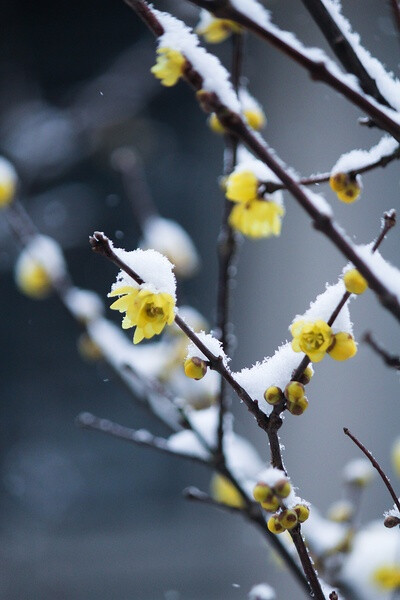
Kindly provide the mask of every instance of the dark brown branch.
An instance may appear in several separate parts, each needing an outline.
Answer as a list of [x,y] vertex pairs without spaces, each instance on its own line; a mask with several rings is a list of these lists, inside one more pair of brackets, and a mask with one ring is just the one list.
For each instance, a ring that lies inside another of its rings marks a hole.
[[[206,357],[210,363],[210,367],[222,375],[226,380],[256,419],[258,424],[262,429],[266,430],[268,425],[268,417],[259,409],[258,405],[234,378],[231,373],[224,364],[223,359],[215,356],[199,338],[196,334],[185,322],[178,314],[175,317],[175,322],[178,326],[186,335]],[[114,251],[110,240],[101,232],[95,232],[89,239],[92,250],[111,260],[119,268],[125,272],[135,281],[140,285],[146,282],[132,269],[119,258]]]
[[348,428],[343,428],[344,433],[356,444],[368,459],[371,463],[373,467],[377,470],[379,474],[390,494],[398,510],[400,511],[400,503],[398,498],[388,478],[383,470],[377,461],[366,447],[350,432]]
[[131,429],[109,420],[100,418],[90,413],[85,412],[77,416],[76,422],[79,427],[86,429],[94,430],[133,444],[139,446],[143,446],[155,449],[169,455],[187,459],[193,462],[203,464],[209,464],[208,460],[199,456],[176,451],[170,448],[166,439],[156,436],[145,430],[137,430]]
[[322,81],[330,86],[367,114],[383,129],[387,131],[400,142],[400,124],[388,114],[384,107],[377,105],[366,96],[347,83],[344,78],[340,78],[334,74],[326,63],[312,58],[296,46],[291,45],[275,26],[262,26],[254,21],[250,17],[239,11],[226,0],[216,0],[210,3],[206,0],[188,0],[193,4],[207,9],[217,17],[232,20],[260,37],[285,54],[308,71],[313,80]]
[[318,600],[325,600],[325,596],[323,592],[318,578],[310,558],[308,551],[301,533],[301,527],[299,523],[296,527],[289,531],[290,535],[298,553],[303,569],[312,591],[312,595]]
[[400,371],[400,356],[392,355],[388,353],[385,349],[374,340],[371,333],[367,332],[363,337],[363,341],[369,345],[375,353],[381,357],[383,361],[388,367],[393,368]]
[[399,0],[389,0],[392,9],[393,19],[396,25],[398,31],[400,34],[400,5],[398,1]]
[[[218,242],[218,258],[219,266],[217,304],[217,329],[221,343],[227,354],[231,354],[229,329],[229,319],[232,285],[234,278],[234,263],[237,247],[237,234],[229,224],[229,220],[232,204],[228,199],[224,198],[224,206],[223,217]],[[235,91],[238,92],[242,67],[244,35],[240,33],[232,35],[232,81]],[[217,454],[222,457],[223,453],[224,418],[228,408],[228,393],[226,380],[221,377],[219,395],[219,416],[217,432]],[[236,165],[238,140],[235,136],[225,135],[224,176],[230,175]]]
[[390,106],[387,100],[383,97],[378,88],[374,79],[368,73],[356,53],[353,47],[346,37],[346,35],[341,29],[321,0],[301,0],[320,29],[331,48],[346,70],[357,77],[364,92],[375,98],[379,102],[384,105]]

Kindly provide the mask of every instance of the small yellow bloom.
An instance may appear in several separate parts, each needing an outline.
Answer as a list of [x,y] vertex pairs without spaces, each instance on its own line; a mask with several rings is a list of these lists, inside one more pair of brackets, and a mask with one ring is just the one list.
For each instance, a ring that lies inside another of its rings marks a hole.
[[17,175],[15,170],[11,163],[7,160],[0,156],[0,209],[6,207],[12,202],[15,195],[17,184]]
[[400,589],[400,564],[396,565],[390,565],[378,567],[373,573],[372,578],[375,584],[382,589],[390,591]]
[[347,203],[352,203],[357,200],[361,192],[361,182],[360,178],[351,177],[346,173],[338,173],[330,177],[329,182],[332,190],[335,191],[338,197],[342,202]]
[[287,530],[286,529],[280,521],[278,515],[277,516],[276,514],[271,516],[267,523],[268,530],[274,534],[278,534],[282,533]]
[[154,293],[149,290],[136,288],[132,286],[121,286],[108,294],[109,297],[121,296],[109,307],[113,310],[117,310],[126,314],[121,324],[124,329],[136,327],[133,342],[138,343],[145,338],[148,339],[161,333],[166,324],[171,325],[174,320],[174,310],[175,302],[171,295],[167,293]]
[[103,356],[100,348],[92,339],[87,333],[83,333],[78,340],[78,350],[83,359],[91,362],[100,360]]
[[211,43],[220,43],[227,39],[233,32],[237,33],[241,31],[241,28],[235,22],[225,19],[216,18],[211,15],[207,15],[207,19],[204,19],[195,30],[196,34],[203,36],[206,42]]
[[363,293],[368,287],[368,283],[365,278],[361,275],[357,269],[351,269],[344,274],[343,279],[347,292],[359,295]]
[[212,113],[208,119],[208,124],[210,128],[214,133],[221,134],[221,135],[225,133],[225,129],[219,120],[216,114]]
[[332,342],[333,346],[328,350],[329,355],[335,360],[342,361],[346,360],[353,357],[357,352],[357,347],[353,337],[349,334],[345,332],[340,332],[335,334]]
[[266,118],[264,113],[260,108],[259,110],[255,109],[245,109],[243,112],[248,124],[252,129],[257,131],[261,130],[264,126],[266,122]]
[[235,205],[230,213],[229,222],[232,227],[248,237],[256,239],[274,236],[279,236],[281,231],[281,219],[284,214],[284,209],[281,205],[272,201],[254,200],[248,202]]
[[24,255],[23,260],[19,261],[16,266],[15,279],[17,286],[25,295],[35,299],[44,299],[49,295],[52,289],[52,285],[50,276],[42,265],[27,255]]
[[156,64],[151,68],[151,71],[155,77],[161,80],[162,85],[169,87],[174,86],[182,75],[184,65],[186,61],[185,57],[179,51],[166,47],[162,47],[157,49],[158,56],[156,60]]
[[330,326],[325,322],[321,320],[310,322],[299,320],[294,323],[290,329],[293,336],[292,347],[295,352],[303,352],[309,357],[312,362],[320,362],[324,357],[333,340],[333,334]]
[[217,501],[232,507],[240,508],[244,508],[244,501],[241,495],[231,482],[226,478],[218,474],[214,474],[211,481],[210,485],[211,495]]
[[245,171],[235,172],[228,176],[226,183],[226,197],[230,200],[236,202],[247,202],[258,198],[258,189],[259,181],[252,171],[243,170]]

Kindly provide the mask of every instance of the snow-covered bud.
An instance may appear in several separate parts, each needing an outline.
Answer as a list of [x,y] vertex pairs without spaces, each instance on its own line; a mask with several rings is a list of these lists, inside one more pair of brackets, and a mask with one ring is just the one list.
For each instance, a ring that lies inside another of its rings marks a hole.
[[287,498],[289,495],[291,491],[291,485],[288,479],[287,478],[283,478],[277,482],[274,486],[274,490],[277,495],[282,498]]

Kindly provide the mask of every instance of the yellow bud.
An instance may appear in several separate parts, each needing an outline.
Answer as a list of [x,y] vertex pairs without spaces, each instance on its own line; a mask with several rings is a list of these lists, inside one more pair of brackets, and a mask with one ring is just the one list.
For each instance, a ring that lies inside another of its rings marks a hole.
[[297,512],[296,514],[295,510],[289,509],[282,511],[279,516],[279,521],[284,528],[289,530],[296,526],[298,522]]
[[307,385],[310,381],[313,376],[314,372],[312,368],[313,367],[308,366],[303,372],[300,378],[300,383],[304,384],[302,385]]
[[329,183],[333,191],[335,191],[338,197],[342,202],[347,203],[351,203],[355,201],[359,196],[361,192],[361,182],[360,178],[352,177],[346,173],[338,173],[330,177]]
[[258,482],[260,483],[257,483],[253,490],[253,496],[256,501],[261,503],[267,500],[269,496],[271,496],[272,492],[271,488],[266,484],[262,482]]
[[168,47],[162,47],[157,49],[157,55],[156,64],[151,69],[151,73],[157,78],[161,80],[162,85],[169,87],[175,85],[183,73],[184,66],[186,61],[185,57],[178,51]]
[[215,133],[219,134],[223,134],[225,133],[225,129],[219,120],[216,114],[212,113],[208,119],[208,124],[211,130]]
[[304,396],[295,402],[288,402],[287,407],[290,413],[295,416],[299,416],[303,414],[308,407],[308,402],[307,398]]
[[0,156],[0,209],[10,205],[14,198],[17,186],[17,175],[15,170],[11,163],[4,158]]
[[289,402],[296,402],[304,396],[304,386],[300,382],[294,381],[290,381],[287,385],[284,392],[285,396]]
[[344,523],[350,521],[354,513],[354,507],[350,502],[346,501],[337,501],[331,505],[328,511],[327,517],[332,521],[340,523]]
[[298,522],[301,523],[305,522],[309,517],[310,511],[310,510],[306,505],[302,504],[298,504],[293,507],[293,509],[297,516]]
[[341,332],[334,335],[332,345],[328,350],[328,354],[335,360],[339,361],[343,361],[353,357],[357,352],[357,347],[355,342],[352,336],[345,332]]
[[230,481],[226,478],[218,474],[214,474],[211,481],[210,486],[211,496],[217,501],[233,507],[240,508],[244,507],[244,501],[242,496]]
[[283,478],[277,482],[274,486],[274,490],[277,495],[282,498],[287,498],[289,495],[291,491],[291,485],[287,478]]
[[398,437],[394,442],[392,448],[392,453],[391,455],[393,468],[398,477],[400,477],[400,437]]
[[274,405],[279,403],[283,398],[283,393],[281,389],[279,387],[275,386],[270,386],[264,393],[264,397],[267,403],[271,404],[269,405]]
[[279,534],[284,532],[287,529],[282,525],[277,514],[271,516],[267,523],[268,530],[275,534]]
[[276,496],[271,493],[271,494],[265,501],[261,502],[262,509],[263,508],[269,512],[273,512],[277,510],[279,508],[280,504],[279,500]]
[[184,366],[185,375],[190,378],[197,380],[202,379],[205,375],[207,371],[207,366],[204,360],[198,357],[191,357],[186,359]]
[[244,115],[250,128],[257,131],[261,130],[264,126],[266,122],[266,118],[262,110],[250,109],[245,109],[243,112]]
[[34,260],[28,260],[24,262],[17,263],[15,275],[16,283],[21,292],[30,297],[36,299],[44,299],[52,292],[52,285],[51,280],[47,272],[43,266]]
[[351,269],[344,274],[343,279],[347,292],[359,295],[365,292],[368,287],[368,284],[365,278],[361,275],[357,269]]

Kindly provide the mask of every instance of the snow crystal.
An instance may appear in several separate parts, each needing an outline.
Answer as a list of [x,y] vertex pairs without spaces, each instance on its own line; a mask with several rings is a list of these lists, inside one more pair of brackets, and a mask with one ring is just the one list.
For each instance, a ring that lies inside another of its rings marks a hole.
[[274,589],[269,585],[265,583],[264,583],[253,586],[248,595],[248,600],[275,600],[276,597]]
[[379,251],[371,252],[371,244],[367,245],[354,245],[353,248],[358,255],[367,265],[384,286],[393,294],[396,296],[398,301],[400,302],[400,270],[392,265],[386,260],[382,256]]
[[391,510],[385,512],[383,516],[386,518],[387,517],[395,517],[395,518],[400,520],[400,512],[396,505],[394,503],[393,509],[389,509]]
[[143,250],[139,249],[128,252],[123,249],[114,248],[114,252],[123,262],[137,273],[144,281],[143,285],[138,285],[132,278],[123,271],[120,271],[117,277],[117,281],[111,287],[112,291],[122,286],[130,286],[142,289],[146,289],[156,293],[167,293],[175,299],[176,283],[175,277],[173,273],[173,266],[166,257],[153,249]]
[[164,34],[158,39],[158,43],[159,47],[169,47],[182,53],[198,72],[203,79],[202,88],[207,91],[216,93],[223,104],[236,113],[240,113],[240,105],[237,97],[229,80],[229,73],[221,64],[219,60],[213,55],[208,53],[205,49],[199,46],[199,39],[184,23],[167,13],[153,9],[154,14],[160,22],[164,30]]
[[80,289],[76,287],[73,287],[68,290],[63,299],[66,306],[73,316],[79,320],[84,322],[88,322],[101,316],[103,312],[103,303],[100,297],[94,292],[88,290]]
[[195,272],[199,265],[199,258],[195,246],[186,231],[175,221],[156,216],[146,220],[143,227],[143,238],[139,245],[145,249],[154,249],[167,257],[175,266],[176,275],[185,277],[190,276]]
[[287,478],[286,473],[280,469],[272,467],[269,467],[258,473],[257,478],[258,481],[264,483],[270,487],[272,487],[279,481]]
[[370,54],[361,44],[359,34],[353,32],[349,21],[345,18],[341,12],[341,4],[336,0],[322,0],[322,2],[334,20],[342,31],[344,36],[350,44],[370,77],[375,80],[377,86],[380,92],[396,110],[400,110],[400,81],[394,77],[392,73],[386,71],[381,62]]
[[[298,320],[313,321],[319,320],[328,321],[332,313],[342,298],[346,290],[343,281],[339,280],[335,285],[330,285],[326,284],[326,291],[317,296],[315,301],[311,303],[310,308],[302,315],[297,315],[293,321],[294,322]],[[343,331],[353,335],[353,325],[350,319],[348,301],[341,310],[332,327],[334,333]]]
[[363,481],[368,482],[373,478],[374,474],[374,469],[370,462],[366,459],[362,458],[358,458],[351,461],[346,464],[343,470],[343,477],[346,483],[350,483],[355,482],[359,480]]
[[46,272],[50,278],[54,281],[63,277],[66,271],[66,267],[61,247],[54,239],[43,235],[35,235],[28,243],[19,256],[16,266],[16,271],[23,270],[26,265],[33,262],[39,264]]
[[[202,331],[196,334],[199,339],[208,349],[211,352],[217,357],[222,357],[225,365],[227,364],[227,358],[223,350],[221,342],[211,334],[206,333]],[[204,360],[208,360],[207,358],[198,348],[192,341],[188,347],[187,354],[187,358],[198,357]]]
[[341,156],[331,170],[331,175],[335,175],[336,173],[356,171],[362,168],[378,161],[383,157],[391,155],[399,146],[398,142],[395,139],[388,136],[383,136],[379,142],[368,150],[359,150],[355,149]]

